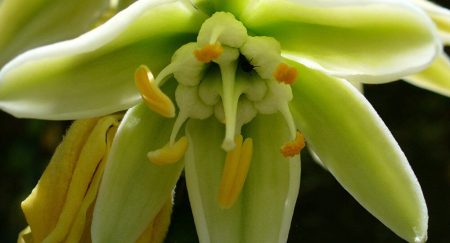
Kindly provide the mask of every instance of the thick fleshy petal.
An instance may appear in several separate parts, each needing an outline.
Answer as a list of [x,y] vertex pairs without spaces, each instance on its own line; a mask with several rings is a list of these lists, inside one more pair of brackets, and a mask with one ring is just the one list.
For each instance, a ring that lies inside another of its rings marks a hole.
[[158,72],[169,63],[172,53],[184,43],[190,40],[195,40],[195,35],[204,17],[192,7],[181,2],[165,1],[138,1],[125,10],[119,13],[109,21],[96,29],[76,39],[32,50],[18,57],[6,65],[0,72],[0,108],[16,116],[21,117],[48,119],[74,119],[102,115],[129,108],[141,99],[133,80],[135,69],[142,64],[147,64],[153,72]]
[[445,45],[450,45],[450,11],[447,9],[439,6],[429,1],[423,0],[410,0],[414,2],[420,7],[427,12],[427,13],[432,19],[438,28],[439,33],[441,37],[441,38]]
[[172,165],[158,166],[151,163],[146,156],[147,152],[162,147],[168,140],[173,122],[169,122],[149,110],[146,106],[141,104],[128,111],[120,125],[113,143],[104,173],[94,211],[92,226],[92,242],[134,242],[141,234],[161,209],[170,196],[183,167],[183,163],[179,162]]
[[421,242],[426,241],[428,217],[425,201],[419,184],[405,156],[383,122],[362,94],[344,80],[334,78],[292,62],[298,69],[300,75],[293,87],[294,98],[292,104],[297,126],[304,134],[308,143],[322,160],[325,166],[351,195],[364,207],[399,236],[410,242]]
[[190,200],[199,238],[202,243],[215,242],[232,242],[261,243],[286,242],[300,183],[300,163],[298,155],[288,160],[281,155],[280,148],[289,138],[286,124],[280,115],[260,116],[250,123],[243,137],[252,137],[254,142],[253,156],[247,178],[240,196],[230,209],[224,209],[219,206],[219,191],[225,158],[225,153],[221,148],[225,128],[213,118],[205,121],[193,120],[189,121],[186,132],[189,140],[189,146],[185,159],[186,166],[185,170]]
[[445,54],[441,54],[428,68],[421,72],[417,74],[404,78],[404,80],[412,84],[422,88],[427,89],[445,96],[450,97],[450,61],[449,57]]
[[281,243],[287,242],[289,231],[300,184],[300,158],[298,155],[288,159],[282,156],[280,149],[290,138],[287,124],[279,113],[276,115],[261,115],[256,117],[248,126],[246,130],[246,135],[254,139],[254,155],[245,187],[242,195],[244,199],[243,204],[243,213],[244,237],[241,242],[268,243],[276,242]]
[[22,208],[30,227],[33,242],[61,242],[65,240],[69,242],[80,242],[86,236],[90,236],[90,217],[92,213],[91,209],[95,200],[108,153],[115,131],[117,130],[119,115],[111,115],[103,118],[77,121],[72,125],[63,141],[58,147],[51,161],[36,187],[27,199],[23,201]]
[[253,0],[225,0],[227,1],[221,0],[191,0],[191,1],[195,6],[201,10],[206,13],[211,14],[215,12],[229,12],[238,17],[241,13],[248,5]]
[[242,198],[238,199],[232,207],[228,209],[222,209],[219,205],[219,190],[225,158],[225,152],[221,149],[224,133],[224,126],[219,123],[214,117],[207,120],[190,120],[187,125],[186,133],[188,140],[188,147],[185,157],[185,171],[190,202],[196,225],[198,237],[201,243],[217,243],[240,242],[241,233],[241,222]]
[[351,80],[373,83],[393,81],[403,76],[420,71],[430,64],[442,47],[437,37],[437,32],[431,20],[417,7],[407,1],[395,0],[314,0],[280,1],[266,0],[254,5],[242,14],[241,19],[248,28],[255,34],[272,36],[280,42],[284,55],[312,68],[324,71],[331,75],[345,78]]
[[26,50],[39,46],[73,38],[92,28],[101,15],[108,7],[109,0],[5,0],[0,2],[0,28],[1,32],[0,39],[0,67],[15,56]]

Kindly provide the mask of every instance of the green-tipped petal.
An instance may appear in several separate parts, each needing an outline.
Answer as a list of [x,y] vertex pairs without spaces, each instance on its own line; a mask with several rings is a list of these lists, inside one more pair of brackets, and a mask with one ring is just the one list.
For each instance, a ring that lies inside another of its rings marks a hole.
[[403,78],[408,82],[419,87],[430,90],[445,96],[450,97],[450,61],[449,57],[445,54],[441,54],[428,68],[421,72],[417,74]]
[[128,108],[136,104],[141,99],[133,80],[135,69],[142,64],[148,65],[153,73],[157,73],[168,63],[173,52],[184,43],[195,39],[195,35],[204,17],[190,6],[185,5],[181,2],[165,1],[138,1],[125,10],[119,13],[109,21],[96,29],[76,39],[32,50],[18,57],[6,65],[0,72],[0,108],[18,117],[46,119],[76,119],[84,117],[99,116]]
[[289,132],[285,121],[279,113],[275,115],[262,115],[258,116],[248,125],[247,136],[253,138],[254,142],[254,154],[243,194],[244,199],[243,204],[243,213],[244,237],[241,242],[266,243],[282,243],[287,242],[291,222],[300,184],[300,156],[295,156],[288,159],[282,156],[280,149],[283,144],[290,140]]
[[428,218],[427,209],[420,186],[405,156],[383,122],[362,94],[344,80],[334,78],[292,62],[299,72],[299,78],[293,86],[294,99],[291,106],[299,129],[303,132],[307,141],[323,162],[325,166],[351,195],[364,207],[399,236],[410,242],[422,242],[426,240]]
[[190,202],[196,225],[198,237],[201,243],[217,243],[240,242],[241,221],[242,199],[238,199],[232,207],[228,209],[224,209],[220,208],[218,198],[221,179],[225,158],[225,153],[221,146],[224,135],[224,126],[218,122],[214,117],[207,120],[190,120],[187,125],[186,133],[188,140],[188,147],[185,157],[185,172]]
[[441,44],[437,37],[437,32],[431,20],[415,6],[405,1],[394,0],[324,0],[282,1],[264,0],[255,5],[243,13],[241,19],[250,31],[258,35],[272,36],[280,42],[284,55],[312,68],[324,71],[332,75],[348,79],[370,83],[388,82],[421,70],[430,64],[441,48]]
[[215,12],[229,12],[238,17],[241,13],[248,5],[253,0],[191,0],[192,4],[193,4],[202,11],[206,13],[211,14]]
[[280,147],[290,139],[286,124],[280,115],[261,115],[250,123],[247,131],[244,136],[254,139],[253,156],[243,190],[238,199],[230,209],[222,209],[218,202],[220,184],[225,160],[225,153],[221,148],[225,128],[214,119],[204,121],[194,120],[189,121],[186,131],[189,142],[189,146],[185,159],[186,166],[185,170],[190,200],[200,242],[205,243],[228,242],[263,243],[286,242],[300,183],[300,161],[299,156],[289,159],[284,158],[280,152]]
[[92,28],[102,13],[108,6],[109,0],[6,0],[0,2],[0,28],[1,32],[0,39],[0,67],[15,56],[26,50],[39,46],[75,37]]
[[445,45],[450,45],[450,11],[447,9],[439,6],[429,1],[423,0],[410,0],[414,2],[420,7],[427,12],[427,13],[432,19],[438,28],[439,34],[441,38]]
[[160,148],[167,142],[170,135],[172,123],[151,112],[145,105],[139,105],[128,111],[120,125],[110,152],[110,156],[105,169],[94,211],[91,231],[92,231],[92,242],[134,242],[141,234],[160,210],[170,196],[183,167],[183,162],[178,162],[172,165],[158,166],[151,163],[146,156],[148,151]]

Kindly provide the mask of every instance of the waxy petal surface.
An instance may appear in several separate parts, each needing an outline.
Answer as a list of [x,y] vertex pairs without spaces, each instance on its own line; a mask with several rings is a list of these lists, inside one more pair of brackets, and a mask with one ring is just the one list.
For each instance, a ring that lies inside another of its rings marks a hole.
[[347,191],[364,207],[399,236],[410,242],[422,242],[426,240],[428,218],[427,209],[420,186],[405,156],[385,125],[363,95],[346,81],[330,77],[322,73],[307,68],[298,64],[293,63],[301,74],[293,87],[294,99],[291,107],[294,112],[297,126],[304,134],[307,141],[320,158],[324,165]]
[[217,243],[240,242],[241,233],[242,199],[238,199],[232,207],[228,209],[222,209],[219,205],[219,190],[226,153],[221,147],[224,134],[224,126],[218,122],[214,117],[207,120],[189,120],[186,130],[189,145],[185,157],[185,172],[190,202],[196,226],[197,232],[200,242],[205,243]]
[[426,12],[431,18],[436,25],[440,36],[445,45],[450,45],[450,11],[447,9],[433,3],[434,2],[423,0],[411,0],[424,10],[426,11]]
[[105,169],[94,211],[92,226],[92,242],[134,242],[156,216],[170,196],[183,167],[183,163],[179,162],[172,165],[158,166],[150,163],[146,155],[148,151],[158,149],[166,143],[170,134],[173,122],[169,122],[150,111],[145,105],[141,104],[128,111],[119,127]]
[[430,64],[441,48],[437,36],[437,32],[431,20],[417,7],[406,1],[394,0],[340,0],[336,1],[326,0],[281,1],[265,0],[259,2],[242,14],[241,20],[254,34],[271,36],[277,39],[281,44],[284,55],[312,68],[322,70],[334,76],[342,77],[350,80],[371,83],[388,82],[421,70]]
[[204,17],[191,6],[187,6],[180,2],[166,1],[138,1],[98,28],[76,39],[32,50],[18,57],[6,65],[0,72],[0,108],[18,117],[46,119],[76,119],[101,115],[111,113],[131,107],[139,102],[140,96],[133,80],[134,71],[139,65],[144,64],[148,65],[152,72],[158,73],[163,67],[169,63],[171,55],[182,44],[195,39],[195,35]]
[[224,12],[229,12],[233,14],[234,16],[239,17],[241,13],[249,4],[253,0],[225,0],[227,1],[221,0],[191,0],[192,3],[198,8],[204,12],[210,14],[217,12],[223,11]]
[[73,38],[94,27],[95,22],[99,19],[103,11],[107,10],[109,0],[5,0],[0,2],[0,28],[1,32],[0,39],[0,67],[15,56],[29,49],[43,45]]
[[445,96],[450,97],[450,61],[449,57],[445,54],[441,54],[428,68],[421,72],[417,74],[403,78],[408,82],[419,87],[432,91]]
[[280,151],[281,146],[291,139],[287,124],[280,114],[273,115],[259,115],[251,122],[246,130],[246,135],[254,139],[254,155],[244,190],[242,195],[244,199],[243,204],[244,215],[243,219],[244,231],[244,237],[241,242],[266,243],[271,243],[275,242],[282,243],[287,242],[290,227],[296,201],[299,192],[301,167],[299,155],[288,158],[283,157]]
[[190,120],[187,126],[186,133],[189,140],[189,145],[185,158],[186,167],[185,171],[190,200],[200,242],[204,243],[213,242],[224,242],[261,243],[286,242],[300,183],[300,160],[298,155],[288,160],[281,155],[280,148],[290,137],[284,121],[280,115],[262,115],[255,118],[244,132],[244,137],[252,138],[254,142],[253,156],[243,190],[231,208],[224,209],[219,206],[219,191],[226,153],[221,148],[225,128],[213,118],[204,121]]

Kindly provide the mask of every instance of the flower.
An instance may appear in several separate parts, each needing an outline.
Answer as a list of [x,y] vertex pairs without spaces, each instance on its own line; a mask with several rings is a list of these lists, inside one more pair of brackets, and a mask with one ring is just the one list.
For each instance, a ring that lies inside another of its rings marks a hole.
[[[428,214],[420,186],[403,153],[382,121],[368,102],[347,80],[371,83],[388,82],[425,69],[434,59],[442,47],[434,24],[420,9],[405,1],[386,0],[256,1],[152,1],[140,0],[115,15],[111,20],[77,38],[28,51],[9,62],[0,70],[0,108],[18,117],[45,119],[77,119],[100,116],[128,109],[111,146],[93,213],[91,236],[92,242],[131,242],[136,240],[162,209],[184,166],[190,199],[200,242],[286,242],[300,181],[300,151],[304,145],[303,136],[327,168],[351,195],[376,217],[401,237],[412,242],[426,241]],[[134,72],[137,85],[131,81]]]
[[[438,57],[428,68],[421,72],[404,78],[408,82],[419,87],[430,90],[445,96],[450,96],[450,59],[443,51]],[[428,13],[437,27],[440,38],[444,45],[450,45],[450,11],[431,2],[423,0],[411,0]]]

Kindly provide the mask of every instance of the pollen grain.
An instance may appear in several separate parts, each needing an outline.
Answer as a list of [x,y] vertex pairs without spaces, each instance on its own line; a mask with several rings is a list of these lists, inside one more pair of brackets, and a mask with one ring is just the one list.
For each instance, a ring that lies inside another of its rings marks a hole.
[[289,84],[289,85],[294,83],[297,77],[298,73],[296,68],[288,66],[288,65],[284,63],[280,63],[277,67],[273,74],[274,78],[278,81],[282,83]]
[[304,136],[301,132],[297,131],[295,140],[291,141],[288,142],[281,147],[281,152],[284,157],[292,157],[300,153],[303,148],[305,147],[305,143]]
[[208,63],[215,59],[216,59],[222,54],[224,50],[222,46],[219,42],[217,42],[213,44],[208,44],[206,45],[202,48],[194,51],[194,55],[196,56],[197,60],[201,62]]

